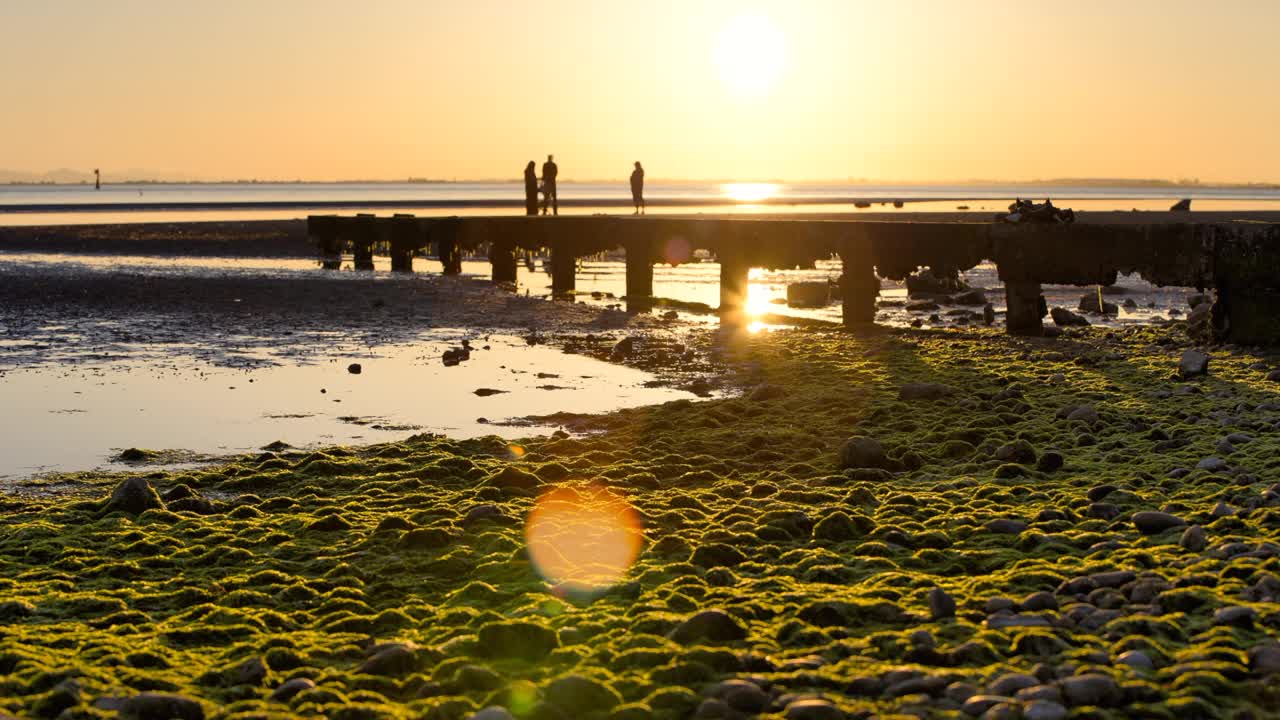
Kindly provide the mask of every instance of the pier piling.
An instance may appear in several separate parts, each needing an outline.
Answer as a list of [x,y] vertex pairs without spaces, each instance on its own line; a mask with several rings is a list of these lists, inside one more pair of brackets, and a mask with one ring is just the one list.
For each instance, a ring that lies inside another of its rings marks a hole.
[[1008,333],[1012,335],[1037,336],[1043,334],[1043,318],[1048,312],[1041,290],[1041,286],[1039,282],[1020,280],[1005,281],[1006,305],[1006,324]]

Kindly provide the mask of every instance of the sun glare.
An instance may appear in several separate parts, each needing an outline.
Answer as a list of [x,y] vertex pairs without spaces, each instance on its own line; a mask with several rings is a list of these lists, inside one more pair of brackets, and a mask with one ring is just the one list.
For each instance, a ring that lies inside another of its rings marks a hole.
[[735,201],[742,202],[758,202],[772,197],[777,193],[779,186],[773,183],[727,183],[720,186],[722,194]]
[[777,82],[785,65],[786,55],[786,45],[784,35],[767,16],[751,14],[736,16],[721,30],[715,50],[715,58],[722,80],[731,91],[740,96],[761,96],[767,94]]

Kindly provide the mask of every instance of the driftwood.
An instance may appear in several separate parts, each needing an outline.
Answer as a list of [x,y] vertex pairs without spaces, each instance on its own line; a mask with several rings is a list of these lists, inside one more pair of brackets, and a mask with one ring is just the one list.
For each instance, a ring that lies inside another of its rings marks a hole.
[[1069,224],[1074,222],[1074,212],[1070,209],[1062,209],[1055,207],[1049,198],[1042,204],[1036,204],[1031,201],[1018,198],[1009,207],[1009,213],[1001,213],[996,216],[996,220],[1014,224],[1027,223],[1052,223]]

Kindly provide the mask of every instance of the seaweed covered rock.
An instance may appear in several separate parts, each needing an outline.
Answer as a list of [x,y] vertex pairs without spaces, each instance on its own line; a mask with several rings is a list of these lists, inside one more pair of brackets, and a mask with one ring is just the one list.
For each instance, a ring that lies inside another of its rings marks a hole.
[[1195,349],[1188,349],[1182,355],[1179,360],[1178,369],[1179,376],[1185,379],[1199,376],[1207,374],[1210,360],[1210,356],[1202,351]]
[[540,624],[527,621],[513,621],[486,624],[478,631],[479,651],[485,657],[508,657],[534,661],[540,660],[559,646],[559,639],[555,631]]
[[864,436],[853,436],[844,441],[839,450],[841,468],[845,469],[858,468],[886,468],[888,461],[884,448],[879,441],[873,438]]
[[402,643],[395,643],[377,648],[373,654],[358,667],[357,672],[372,675],[394,676],[406,674],[416,669],[418,662],[417,652],[412,647]]
[[907,383],[900,387],[898,396],[901,401],[915,401],[924,400],[928,401],[942,399],[955,394],[954,388],[940,383],[927,382],[923,383]]
[[699,643],[712,644],[735,642],[747,638],[747,631],[738,621],[726,612],[716,609],[708,609],[697,613],[683,621],[672,630],[668,637],[675,642],[684,645]]
[[165,505],[160,497],[145,478],[135,476],[127,478],[116,487],[101,508],[101,513],[105,515],[114,512],[122,512],[133,515],[137,515],[150,509],[165,509]]
[[621,703],[621,697],[609,686],[601,682],[581,675],[574,674],[558,678],[550,683],[543,691],[544,696],[548,702],[565,712],[571,717],[581,717],[589,713],[610,710]]
[[203,720],[206,714],[199,701],[181,695],[145,692],[125,700],[120,707],[120,717],[126,720]]

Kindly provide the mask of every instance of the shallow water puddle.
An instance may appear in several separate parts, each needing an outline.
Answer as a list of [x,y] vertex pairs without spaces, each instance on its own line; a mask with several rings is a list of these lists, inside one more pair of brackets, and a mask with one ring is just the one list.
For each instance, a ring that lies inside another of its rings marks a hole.
[[[252,451],[277,440],[299,447],[392,441],[417,432],[440,432],[459,438],[493,434],[513,438],[551,432],[555,426],[501,425],[506,420],[561,411],[591,413],[694,397],[690,392],[643,386],[653,375],[540,345],[530,346],[520,337],[432,331],[431,339],[417,344],[378,348],[370,352],[328,357],[317,363],[235,370],[186,360],[104,362],[89,366],[12,369],[0,372],[0,403],[8,419],[0,438],[0,479],[12,480],[47,472],[129,467],[112,461],[123,448],[180,449],[196,454],[221,455]],[[442,364],[444,350],[460,347],[463,336],[471,338],[471,358],[452,368]],[[351,362],[362,365],[359,375],[347,371]]]

